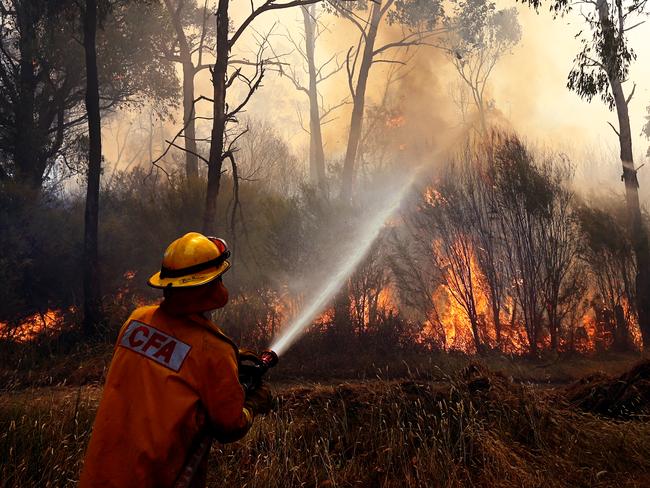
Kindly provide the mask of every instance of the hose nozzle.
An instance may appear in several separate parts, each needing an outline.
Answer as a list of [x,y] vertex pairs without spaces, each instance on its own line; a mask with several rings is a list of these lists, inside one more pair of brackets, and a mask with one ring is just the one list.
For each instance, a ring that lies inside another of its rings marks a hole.
[[263,351],[260,355],[260,360],[266,365],[267,369],[273,367],[278,364],[279,358],[275,351],[269,349]]
[[258,388],[262,382],[262,378],[268,370],[277,364],[279,359],[277,354],[271,350],[262,351],[259,355],[252,351],[248,350],[239,350],[239,379],[246,392],[251,392]]

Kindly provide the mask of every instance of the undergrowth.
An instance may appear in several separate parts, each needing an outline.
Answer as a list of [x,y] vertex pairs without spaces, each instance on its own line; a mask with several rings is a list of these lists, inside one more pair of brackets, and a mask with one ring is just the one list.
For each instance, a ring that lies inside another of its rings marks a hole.
[[[450,376],[439,371],[431,372],[438,380],[411,379],[354,381],[327,385],[308,383],[278,388],[278,411],[256,422],[251,434],[237,444],[213,446],[208,486],[283,488],[288,487],[633,487],[650,486],[650,423],[638,419],[616,420],[574,410],[557,390],[516,383],[506,376],[492,373],[480,365],[471,365]],[[10,392],[0,396],[0,487],[75,486],[101,390],[97,387],[52,387]]]

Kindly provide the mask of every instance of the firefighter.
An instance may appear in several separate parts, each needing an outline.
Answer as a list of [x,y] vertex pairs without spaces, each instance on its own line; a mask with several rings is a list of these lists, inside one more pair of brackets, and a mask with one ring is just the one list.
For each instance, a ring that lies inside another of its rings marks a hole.
[[[130,316],[119,333],[80,479],[80,487],[171,487],[181,483],[179,479],[186,474],[187,463],[193,458],[208,434],[222,442],[230,442],[242,438],[251,427],[254,416],[267,413],[271,407],[271,393],[265,385],[246,397],[238,378],[238,348],[221,330],[206,317],[206,312],[226,306],[228,291],[222,281],[222,275],[232,266],[227,258],[231,255],[224,240],[192,232],[171,243],[165,252],[160,270],[147,281],[150,286],[163,289],[164,299],[159,305],[138,308]],[[191,486],[204,486],[208,456],[203,456]]]

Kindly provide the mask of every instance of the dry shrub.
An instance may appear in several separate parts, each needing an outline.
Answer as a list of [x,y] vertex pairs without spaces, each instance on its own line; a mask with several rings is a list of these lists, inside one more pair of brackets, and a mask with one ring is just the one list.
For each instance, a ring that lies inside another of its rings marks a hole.
[[638,364],[630,370],[617,377],[613,377],[600,373],[595,373],[580,380],[569,386],[566,391],[566,397],[570,404],[584,411],[618,419],[645,418],[650,414],[650,359]]

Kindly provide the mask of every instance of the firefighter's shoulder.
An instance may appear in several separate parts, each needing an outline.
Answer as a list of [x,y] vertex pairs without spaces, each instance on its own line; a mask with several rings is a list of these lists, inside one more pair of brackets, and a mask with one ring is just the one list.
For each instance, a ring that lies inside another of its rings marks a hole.
[[133,321],[148,321],[149,318],[152,317],[155,312],[159,307],[159,305],[149,305],[145,306],[141,306],[132,311],[121,327],[118,336],[118,344],[121,339]]
[[160,308],[159,304],[155,304],[153,305],[147,305],[141,306],[137,308],[133,311],[129,317],[129,320],[140,320],[149,318],[153,316],[156,311]]
[[232,339],[228,336],[216,325],[212,322],[202,317],[198,317],[197,321],[201,326],[200,330],[201,338],[201,342],[204,348],[216,352],[220,352],[225,355],[236,357],[238,353],[238,348]]

